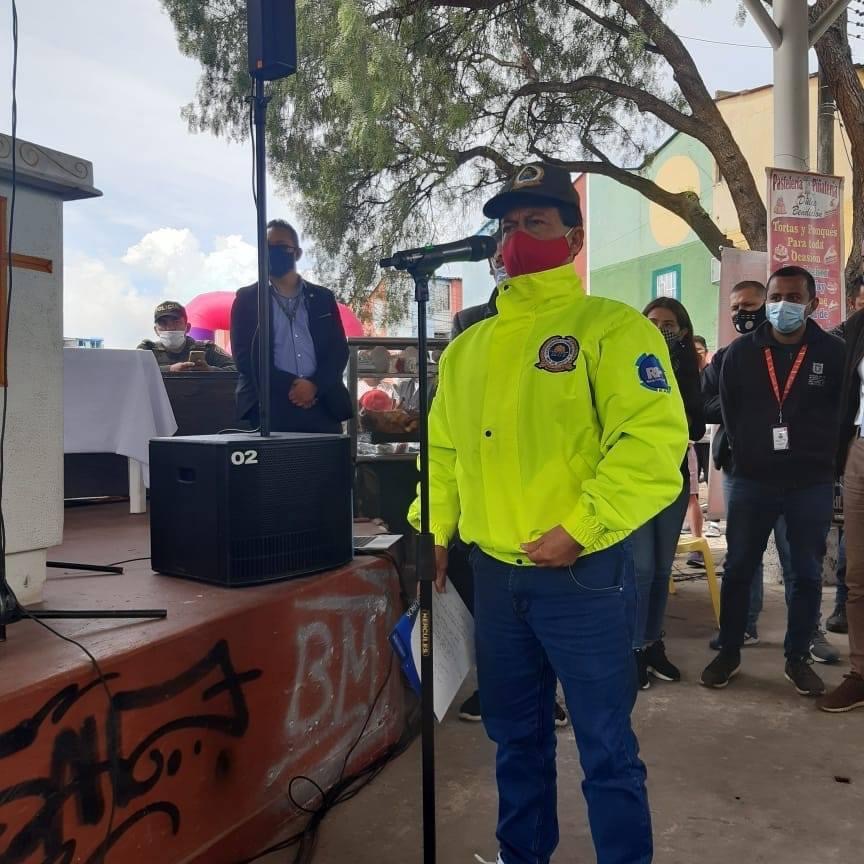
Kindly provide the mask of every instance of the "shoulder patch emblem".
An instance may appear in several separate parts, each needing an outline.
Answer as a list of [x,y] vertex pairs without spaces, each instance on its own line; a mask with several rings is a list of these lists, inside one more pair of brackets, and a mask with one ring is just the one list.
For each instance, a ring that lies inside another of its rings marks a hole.
[[671,389],[661,362],[655,354],[642,354],[636,362],[636,367],[640,385],[651,391],[669,393]]
[[578,341],[573,336],[563,336],[557,335],[545,340],[539,350],[539,361],[535,364],[535,368],[554,373],[574,371],[580,348]]

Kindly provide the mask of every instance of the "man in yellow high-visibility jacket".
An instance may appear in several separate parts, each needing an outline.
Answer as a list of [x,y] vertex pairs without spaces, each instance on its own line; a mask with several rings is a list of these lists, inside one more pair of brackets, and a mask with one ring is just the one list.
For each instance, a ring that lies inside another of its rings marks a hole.
[[[501,219],[506,280],[499,286],[498,315],[476,325],[453,341],[442,357],[437,391],[430,414],[430,522],[435,535],[438,591],[446,587],[447,547],[457,528],[464,541],[474,546],[476,651],[482,714],[487,733],[498,746],[499,860],[503,864],[547,864],[557,844],[555,741],[553,714],[556,676],[561,681],[580,751],[590,823],[599,864],[648,864],[652,859],[652,839],[644,769],[629,719],[637,691],[632,646],[636,586],[628,536],[681,494],[680,466],[687,446],[687,423],[662,335],[643,316],[624,304],[585,295],[572,264],[584,241],[579,199],[565,170],[538,162],[522,167],[484,207],[486,217]],[[419,524],[418,502],[411,509],[412,524]]]

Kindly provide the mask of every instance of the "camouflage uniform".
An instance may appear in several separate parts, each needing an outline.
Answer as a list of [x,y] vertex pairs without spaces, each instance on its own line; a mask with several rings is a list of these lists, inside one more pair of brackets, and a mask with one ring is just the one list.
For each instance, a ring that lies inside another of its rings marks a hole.
[[236,366],[232,357],[211,341],[194,340],[187,335],[185,346],[176,352],[168,351],[159,341],[149,340],[144,340],[137,346],[139,350],[151,350],[154,354],[161,369],[165,371],[172,365],[176,363],[189,362],[190,351],[204,351],[206,365],[227,371],[236,371]]

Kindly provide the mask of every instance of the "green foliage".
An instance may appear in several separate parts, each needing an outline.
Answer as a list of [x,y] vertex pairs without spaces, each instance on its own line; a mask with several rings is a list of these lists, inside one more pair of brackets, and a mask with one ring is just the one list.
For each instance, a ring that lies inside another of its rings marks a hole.
[[[296,201],[305,233],[314,237],[318,259],[332,264],[331,276],[345,298],[357,303],[377,281],[376,260],[393,249],[416,242],[451,239],[476,212],[477,204],[513,163],[537,159],[537,152],[570,161],[605,154],[618,163],[637,164],[657,143],[660,125],[650,115],[641,118],[631,105],[595,89],[514,96],[521,87],[540,81],[566,84],[590,74],[639,86],[681,108],[679,92],[665,85],[657,67],[657,55],[645,50],[645,39],[612,0],[504,0],[482,10],[407,0],[301,0],[297,3],[299,66],[296,76],[273,84],[267,136],[272,173],[284,193]],[[248,135],[250,82],[246,69],[245,4],[240,0],[160,0],[176,27],[180,49],[200,62],[203,70],[194,104],[183,110],[192,128],[243,139]],[[580,4],[609,19],[615,26],[602,26],[583,14]],[[654,0],[653,7],[662,12],[672,0]]]

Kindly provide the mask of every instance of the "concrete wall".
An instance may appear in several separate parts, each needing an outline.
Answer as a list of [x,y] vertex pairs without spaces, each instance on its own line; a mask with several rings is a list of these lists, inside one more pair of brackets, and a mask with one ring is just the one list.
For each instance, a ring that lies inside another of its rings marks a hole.
[[[717,103],[721,113],[730,127],[750,166],[764,201],[766,192],[766,169],[773,164],[773,87],[766,87],[722,99]],[[848,254],[851,235],[852,209],[852,185],[851,170],[848,154],[849,143],[837,120],[835,124],[835,175],[845,177],[844,222],[845,226],[844,255]],[[715,184],[713,195],[715,221],[723,231],[741,247],[747,246],[741,234],[737,215],[726,182]],[[818,103],[818,80],[813,76],[810,81],[810,170],[815,172],[817,164],[816,147],[816,123]],[[864,81],[864,70],[859,70],[859,74]]]
[[[11,314],[8,351],[9,386],[0,393],[0,400],[8,399],[3,506],[7,527],[7,563],[11,583],[23,603],[39,599],[39,585],[44,577],[44,555],[19,555],[57,545],[62,539],[63,516],[62,289],[62,201],[50,193],[26,187],[18,188],[14,224],[14,252],[51,260],[54,270],[50,274],[13,267]],[[11,197],[11,186],[0,181],[0,197],[7,199],[7,220]]]
[[[711,255],[685,222],[628,187],[606,177],[590,176],[588,186],[590,293],[619,300],[641,309],[654,297],[654,274],[665,269],[678,268],[679,298],[689,311],[697,333],[706,337],[710,345],[714,342],[717,325],[718,287],[711,282]],[[677,135],[671,139],[644,173],[664,188],[674,191],[692,191],[699,195],[704,208],[711,212],[713,183],[711,158],[704,146],[687,136]]]
[[[17,185],[12,244],[13,266],[8,353],[8,383],[0,398],[8,400],[3,507],[7,529],[6,563],[8,580],[24,605],[40,600],[45,577],[46,550],[63,540],[63,370],[62,291],[63,255],[62,210],[64,200],[100,195],[92,186],[92,164],[25,141],[17,141]],[[0,134],[0,189],[6,225],[0,247],[6,251],[11,205],[11,138]],[[29,257],[16,262],[15,255]]]

